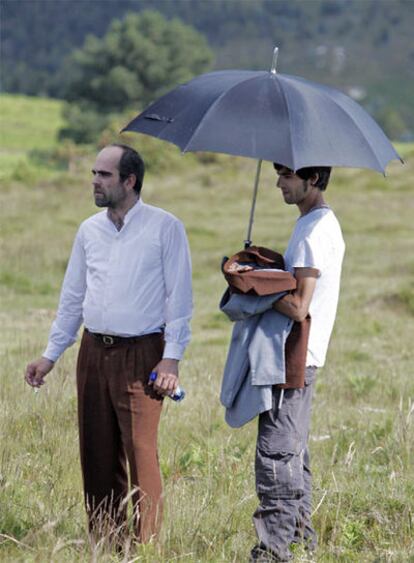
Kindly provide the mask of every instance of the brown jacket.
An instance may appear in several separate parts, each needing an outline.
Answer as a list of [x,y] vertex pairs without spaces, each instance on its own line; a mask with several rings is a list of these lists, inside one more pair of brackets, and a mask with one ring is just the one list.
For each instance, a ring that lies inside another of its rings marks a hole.
[[[296,289],[296,281],[293,275],[285,270],[283,255],[264,247],[253,246],[239,252],[224,262],[222,268],[224,276],[229,285],[230,290],[236,293],[241,293],[259,295],[268,295],[285,291],[290,291]],[[290,333],[286,341],[285,349],[286,373],[286,383],[277,386],[283,388],[304,388],[307,348],[311,320],[309,315],[303,322],[294,322]]]

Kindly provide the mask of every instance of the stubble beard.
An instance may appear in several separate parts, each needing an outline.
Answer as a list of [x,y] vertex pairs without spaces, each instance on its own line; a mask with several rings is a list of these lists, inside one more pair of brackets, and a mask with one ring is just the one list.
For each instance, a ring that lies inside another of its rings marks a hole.
[[288,192],[286,194],[282,192],[282,195],[285,203],[289,205],[293,205],[298,204],[294,195]]
[[302,180],[303,191],[300,193],[295,195],[289,203],[292,204],[298,205],[304,202],[306,199],[309,193],[309,185],[308,185],[306,180]]
[[99,194],[94,194],[95,205],[100,208],[102,208],[106,207],[110,209],[116,207],[117,201],[113,201],[117,199],[115,198],[117,197],[114,198],[112,193],[112,198],[111,196],[104,193],[97,193]]
[[95,205],[100,208],[109,207],[111,202],[110,199],[107,194],[100,190],[97,190],[97,192],[94,191],[93,194]]
[[95,205],[100,208],[109,207],[110,207],[108,199],[104,196],[105,197],[99,196],[95,196]]
[[126,196],[125,190],[122,185],[118,191],[112,189],[111,193],[107,194],[100,192],[98,194],[94,194],[95,205],[100,208],[106,207],[109,209],[115,209],[125,200]]

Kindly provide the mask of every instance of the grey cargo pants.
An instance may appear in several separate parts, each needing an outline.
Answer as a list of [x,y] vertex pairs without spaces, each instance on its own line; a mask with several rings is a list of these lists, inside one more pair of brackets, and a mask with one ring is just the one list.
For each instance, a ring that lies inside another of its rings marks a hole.
[[311,526],[310,518],[311,512],[311,477],[308,448],[308,441],[312,398],[316,368],[307,366],[305,377],[305,387],[301,389],[288,389],[284,391],[283,401],[279,410],[280,389],[274,386],[272,410],[262,413],[259,417],[259,425],[256,452],[255,468],[256,476],[256,490],[260,503],[253,516],[253,520],[259,540],[263,548],[271,551],[280,561],[287,561],[293,557],[288,547],[293,543],[304,541],[310,548],[316,547],[316,535]]

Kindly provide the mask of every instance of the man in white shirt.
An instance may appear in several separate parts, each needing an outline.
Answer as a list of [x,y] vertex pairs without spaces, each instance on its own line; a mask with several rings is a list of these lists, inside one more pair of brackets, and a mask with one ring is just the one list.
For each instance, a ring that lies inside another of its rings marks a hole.
[[323,366],[335,318],[339,294],[341,269],[345,247],[339,224],[332,210],[324,201],[323,193],[328,185],[331,169],[327,167],[304,168],[295,172],[275,162],[274,166],[279,178],[277,183],[287,204],[297,204],[300,214],[284,255],[286,267],[297,279],[297,288],[273,304],[274,309],[298,322],[302,321],[310,314],[311,322],[308,346],[304,388],[282,390],[274,386],[272,409],[260,415],[256,453],[256,488],[259,500],[259,505],[253,517],[259,542],[251,552],[251,561],[288,561],[293,557],[289,546],[302,541],[308,549],[316,548],[316,535],[311,524],[311,477],[308,448],[308,441],[312,396],[316,370]]
[[[157,451],[157,432],[163,396],[172,394],[178,385],[178,364],[190,339],[190,320],[192,311],[191,266],[188,244],[183,224],[168,212],[143,203],[140,194],[144,173],[144,164],[139,154],[128,146],[115,144],[105,148],[96,156],[92,183],[96,206],[108,208],[92,216],[82,223],[77,233],[63,283],[58,311],[50,332],[48,344],[43,356],[27,366],[25,377],[28,384],[36,388],[44,384],[45,378],[66,348],[75,342],[77,333],[83,322],[85,328],[79,352],[77,370],[78,408],[81,458],[85,500],[91,533],[98,537],[106,534],[120,538],[126,527],[126,499],[128,492],[127,460],[130,472],[137,541],[146,542],[158,535],[162,513],[162,487]],[[149,381],[151,372],[157,373],[155,382]]]

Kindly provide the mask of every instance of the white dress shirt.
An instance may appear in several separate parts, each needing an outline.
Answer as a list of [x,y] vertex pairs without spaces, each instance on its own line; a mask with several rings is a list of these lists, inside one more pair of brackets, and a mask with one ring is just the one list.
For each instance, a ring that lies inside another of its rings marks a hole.
[[190,338],[190,322],[192,311],[191,264],[188,242],[182,223],[171,214],[161,209],[143,203],[141,199],[126,213],[122,229],[118,231],[105,210],[94,215],[83,222],[77,233],[63,283],[57,315],[50,332],[48,344],[43,356],[55,362],[66,348],[75,342],[78,330],[82,323],[91,332],[121,336],[137,336],[164,330],[165,346],[163,358],[181,359]]

